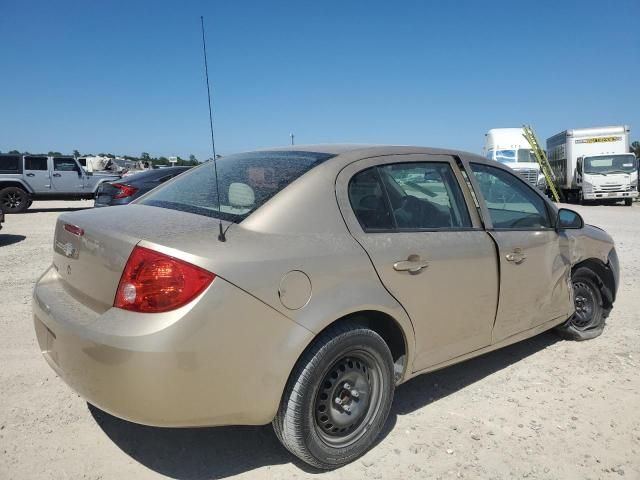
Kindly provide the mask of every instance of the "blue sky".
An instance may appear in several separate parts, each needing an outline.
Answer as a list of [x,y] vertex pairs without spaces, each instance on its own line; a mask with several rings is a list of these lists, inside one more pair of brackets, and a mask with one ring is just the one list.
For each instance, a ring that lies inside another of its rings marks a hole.
[[289,133],[294,131],[297,143],[340,142],[410,144],[449,147],[480,152],[487,129],[531,123],[541,140],[563,129],[613,124],[631,124],[633,139],[640,139],[640,1],[632,0],[611,2],[371,1],[146,1],[0,1],[0,65],[0,150],[107,152],[138,155],[145,150],[155,155],[210,156],[208,121],[198,16],[205,15],[213,95],[217,149],[220,154],[289,143]]

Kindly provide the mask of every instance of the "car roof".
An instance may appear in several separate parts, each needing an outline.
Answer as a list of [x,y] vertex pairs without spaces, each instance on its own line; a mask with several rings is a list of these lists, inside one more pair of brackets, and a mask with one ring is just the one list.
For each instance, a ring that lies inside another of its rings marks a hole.
[[340,157],[345,155],[352,159],[355,157],[365,158],[379,156],[407,154],[423,154],[463,156],[472,162],[503,166],[498,162],[488,159],[480,155],[469,152],[453,149],[426,147],[421,146],[401,145],[365,144],[310,144],[308,145],[291,145],[279,147],[266,148],[258,151],[293,151],[323,153],[335,155],[334,159],[328,160],[329,163],[334,160],[339,161]]

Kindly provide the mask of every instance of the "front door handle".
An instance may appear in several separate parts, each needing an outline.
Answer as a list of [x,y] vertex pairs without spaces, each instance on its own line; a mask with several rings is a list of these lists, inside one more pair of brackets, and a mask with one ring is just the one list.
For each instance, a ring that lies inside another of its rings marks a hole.
[[61,174],[57,173],[55,173],[51,176],[56,177],[61,177]]
[[508,252],[505,256],[508,261],[513,262],[516,264],[520,264],[526,260],[526,256],[523,252],[521,248],[515,248],[513,252],[509,253]]
[[26,176],[29,177],[33,177],[36,175],[33,173],[26,173]]
[[428,267],[428,262],[421,259],[419,255],[413,254],[403,261],[399,261],[393,264],[393,268],[397,271],[407,271],[411,274],[416,274],[420,273],[422,269]]

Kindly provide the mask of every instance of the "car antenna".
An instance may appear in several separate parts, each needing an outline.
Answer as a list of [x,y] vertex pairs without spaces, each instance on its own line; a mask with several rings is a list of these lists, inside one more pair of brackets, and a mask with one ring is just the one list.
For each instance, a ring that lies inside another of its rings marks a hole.
[[[216,188],[219,213],[223,213],[221,211],[220,193],[217,168],[217,163],[215,146],[211,98],[209,82],[207,59],[204,24],[203,20],[203,16],[200,15],[202,36],[203,52],[208,101],[210,130],[211,134],[211,141],[213,157],[214,172]],[[222,242],[226,241],[225,231],[223,229],[222,221],[219,217],[219,229],[218,240]]]

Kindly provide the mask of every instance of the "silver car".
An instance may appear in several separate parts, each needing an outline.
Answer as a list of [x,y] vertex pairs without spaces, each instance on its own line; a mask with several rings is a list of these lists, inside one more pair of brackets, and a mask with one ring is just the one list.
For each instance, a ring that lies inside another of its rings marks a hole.
[[385,424],[396,386],[414,377],[491,351],[554,328],[566,338],[581,340],[600,335],[615,298],[620,273],[613,241],[605,231],[584,224],[578,213],[556,207],[510,169],[470,153],[415,147],[319,145],[259,151],[223,157],[215,169],[211,161],[170,181],[127,206],[61,214],[55,230],[53,263],[36,283],[33,305],[35,330],[44,357],[61,378],[89,402],[121,418],[148,425],[177,427],[272,423],[278,438],[289,451],[314,467],[330,470],[353,460],[369,449]]

